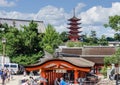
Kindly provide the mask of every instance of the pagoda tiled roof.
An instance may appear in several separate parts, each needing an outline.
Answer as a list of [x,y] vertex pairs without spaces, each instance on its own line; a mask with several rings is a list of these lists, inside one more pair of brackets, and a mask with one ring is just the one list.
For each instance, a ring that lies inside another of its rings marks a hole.
[[82,19],[80,19],[75,16],[74,16],[71,18],[67,20],[72,21],[78,21]]

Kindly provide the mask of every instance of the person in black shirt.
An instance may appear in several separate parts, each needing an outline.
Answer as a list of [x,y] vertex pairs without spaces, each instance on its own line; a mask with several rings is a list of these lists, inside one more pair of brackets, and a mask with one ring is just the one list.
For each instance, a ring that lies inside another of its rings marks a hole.
[[116,73],[114,78],[116,81],[116,85],[120,85],[120,74],[118,73]]

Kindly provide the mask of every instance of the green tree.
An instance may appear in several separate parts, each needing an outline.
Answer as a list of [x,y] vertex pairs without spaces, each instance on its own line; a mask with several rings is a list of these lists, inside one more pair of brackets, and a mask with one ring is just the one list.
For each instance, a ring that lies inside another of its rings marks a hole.
[[44,52],[43,51],[42,45],[41,47],[40,45],[42,39],[40,38],[43,38],[39,36],[42,35],[38,33],[37,30],[37,24],[35,22],[31,21],[28,26],[22,26],[22,27],[19,31],[17,28],[10,26],[9,25],[7,29],[6,30],[7,25],[4,26],[6,26],[4,31],[1,33],[3,34],[2,37],[5,37],[7,39],[6,48],[6,52],[7,54],[10,58],[12,62],[18,63],[23,65],[27,65],[32,64],[37,62],[42,55],[43,57]]
[[105,27],[110,27],[116,31],[120,31],[120,16],[118,15],[114,15],[116,16],[111,16],[110,15],[108,24],[104,24]]
[[69,47],[82,47],[83,46],[83,42],[78,42],[80,41],[77,42],[69,41],[65,44]]
[[115,33],[114,35],[114,39],[120,41],[120,33]]
[[100,39],[98,41],[99,44],[102,45],[108,45],[108,42],[105,36],[106,35],[102,35]]
[[96,36],[96,31],[91,31],[90,37],[89,38],[90,42],[88,43],[93,44],[98,44],[97,40],[98,42],[98,40]]
[[118,64],[120,67],[120,48],[118,49],[116,50],[118,51],[114,52],[116,53],[111,56],[106,57],[104,58],[104,62],[106,66],[110,64]]
[[106,37],[107,41],[115,41],[115,39],[111,37],[107,37],[107,39]]
[[87,35],[88,34],[83,34],[85,35],[82,35],[83,42],[89,43],[89,39]]
[[100,71],[104,76],[105,79],[107,76],[107,67],[105,66],[103,67],[102,68]]
[[119,66],[120,68],[120,48],[116,51],[115,55],[116,59],[116,62]]
[[104,58],[105,67],[106,66],[113,64],[117,64],[117,59],[115,55],[111,55],[113,56],[108,56]]
[[64,33],[63,31],[60,35],[61,40],[64,42],[68,41],[69,40],[68,35],[68,33],[64,31]]
[[42,39],[42,45],[45,51],[46,50],[48,52],[53,53],[55,48],[57,48],[62,42],[62,41],[58,32],[56,32],[56,31],[52,25],[48,24],[46,30],[46,31]]
[[[120,32],[120,16],[118,15],[114,15],[116,16],[111,16],[110,15],[108,24],[104,24],[104,25],[106,28],[109,27],[116,31],[116,32]],[[118,37],[120,37],[120,35],[117,34],[116,33],[114,38],[118,40],[120,40]]]

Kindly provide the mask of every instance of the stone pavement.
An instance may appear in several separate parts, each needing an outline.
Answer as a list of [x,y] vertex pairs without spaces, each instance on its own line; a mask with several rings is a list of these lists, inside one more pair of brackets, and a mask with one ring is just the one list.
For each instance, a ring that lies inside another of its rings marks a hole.
[[[7,81],[5,85],[21,85],[19,84],[20,82],[20,81],[23,77],[23,75],[14,75],[12,81],[11,79],[8,83]],[[2,85],[1,83],[0,85]]]
[[[22,85],[20,84],[20,80],[21,80],[25,77],[22,75],[14,75],[13,80],[10,80],[10,82],[8,82],[4,85]],[[95,85],[115,85],[115,81],[111,81],[107,79],[102,79]],[[29,76],[26,76],[27,79],[29,79]],[[34,76],[34,78],[37,77],[39,76]],[[1,82],[0,85],[2,85]]]
[[114,80],[105,79],[101,79],[96,85],[116,85],[116,81]]
[[[14,75],[12,81],[11,79],[8,83],[7,81],[5,85],[22,85],[20,84],[20,80],[21,80],[25,77],[22,75]],[[29,76],[26,76],[27,79],[29,79]],[[0,85],[2,85],[1,82]]]

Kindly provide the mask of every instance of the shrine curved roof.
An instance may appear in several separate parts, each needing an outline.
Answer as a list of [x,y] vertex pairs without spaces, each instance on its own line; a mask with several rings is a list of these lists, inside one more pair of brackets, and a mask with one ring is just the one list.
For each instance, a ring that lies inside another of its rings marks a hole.
[[51,58],[45,58],[43,59],[38,63],[31,65],[25,67],[30,67],[39,66],[45,64],[46,62],[53,61],[64,61],[69,63],[75,66],[80,67],[93,67],[95,63],[93,62],[80,57],[63,57],[53,58],[49,57]]

